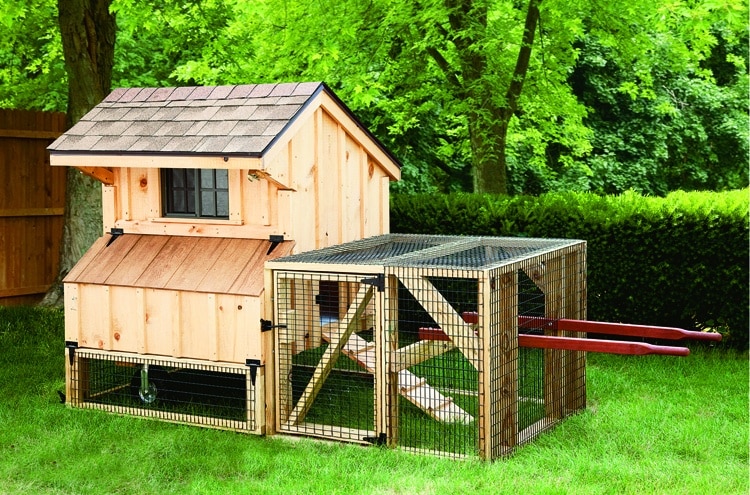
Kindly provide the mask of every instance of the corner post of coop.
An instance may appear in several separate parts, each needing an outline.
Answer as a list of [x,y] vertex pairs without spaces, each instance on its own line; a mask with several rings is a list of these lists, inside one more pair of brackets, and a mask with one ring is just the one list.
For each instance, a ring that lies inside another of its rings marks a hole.
[[516,446],[518,434],[518,404],[519,396],[517,304],[518,294],[518,277],[516,271],[505,271],[497,269],[485,273],[480,285],[480,302],[477,307],[485,309],[479,312],[478,327],[483,345],[482,360],[480,406],[480,438],[479,443],[480,455],[484,458],[490,460],[506,455]]

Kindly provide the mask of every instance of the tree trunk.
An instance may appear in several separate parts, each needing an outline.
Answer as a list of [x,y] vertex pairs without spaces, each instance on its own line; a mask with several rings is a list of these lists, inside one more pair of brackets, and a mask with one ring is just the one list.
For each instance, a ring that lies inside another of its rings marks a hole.
[[[110,92],[116,29],[115,16],[109,12],[110,0],[58,0],[58,17],[68,80],[68,94],[67,123],[69,127],[74,124]],[[58,278],[42,301],[43,305],[62,305],[62,280],[84,253],[101,234],[101,184],[72,168],[67,173],[66,207]]]

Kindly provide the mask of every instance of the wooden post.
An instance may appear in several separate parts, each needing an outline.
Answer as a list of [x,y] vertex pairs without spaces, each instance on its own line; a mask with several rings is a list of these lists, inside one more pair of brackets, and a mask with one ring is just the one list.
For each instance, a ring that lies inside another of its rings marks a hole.
[[384,396],[385,431],[388,447],[396,447],[398,443],[399,413],[399,379],[398,370],[392,367],[398,347],[399,334],[398,321],[398,309],[399,305],[398,292],[398,278],[394,275],[386,272],[385,281],[385,298],[383,311],[384,325],[382,335],[382,344],[377,345],[377,349],[386,354],[385,359],[385,380],[383,392]]
[[480,374],[480,453],[484,459],[490,460],[505,454],[517,444],[518,428],[518,402],[519,398],[517,302],[518,298],[518,272],[514,269],[506,272],[494,271],[489,273],[480,281],[479,330],[482,336],[482,370]]
[[[585,246],[580,246],[566,255],[565,272],[565,307],[563,317],[571,319],[581,320],[585,319],[586,290],[585,285]],[[565,364],[567,385],[566,408],[569,412],[573,412],[585,409],[586,405],[586,353],[581,351],[574,351],[567,354],[567,360]],[[566,336],[584,338],[587,334],[580,332],[562,332]]]
[[[544,390],[545,414],[548,419],[556,420],[564,417],[563,400],[565,396],[564,364],[566,351],[554,349],[544,349]],[[557,319],[562,316],[564,297],[564,258],[559,254],[558,256],[546,261],[546,268],[540,284],[545,295],[545,312],[547,318]],[[545,335],[559,336],[559,332],[552,330],[545,330]]]

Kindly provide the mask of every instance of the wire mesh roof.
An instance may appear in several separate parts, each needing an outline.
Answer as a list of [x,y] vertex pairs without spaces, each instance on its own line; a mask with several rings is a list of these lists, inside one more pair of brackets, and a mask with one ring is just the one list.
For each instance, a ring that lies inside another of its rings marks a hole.
[[406,234],[386,234],[343,244],[311,251],[277,259],[278,263],[292,262],[297,263],[366,265],[416,267],[479,269],[488,269],[535,256],[549,251],[583,242],[578,240],[530,238],[442,236]]

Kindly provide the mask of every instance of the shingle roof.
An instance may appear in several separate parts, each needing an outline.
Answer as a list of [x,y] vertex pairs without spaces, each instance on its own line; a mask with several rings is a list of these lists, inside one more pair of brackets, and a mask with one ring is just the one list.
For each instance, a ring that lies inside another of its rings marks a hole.
[[223,154],[260,156],[264,151],[295,117],[306,103],[327,86],[318,82],[202,87],[154,88],[123,88],[114,90],[75,125],[48,147],[52,153],[148,154],[165,153],[173,155],[194,154]]

